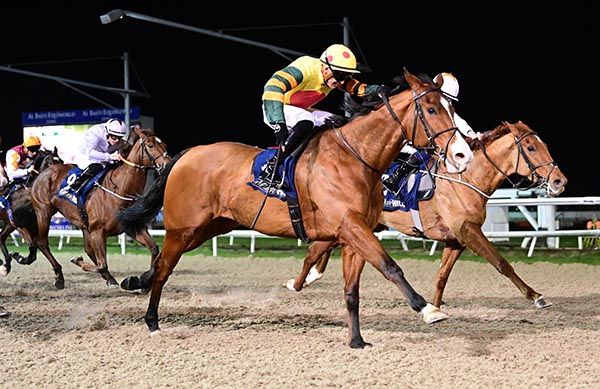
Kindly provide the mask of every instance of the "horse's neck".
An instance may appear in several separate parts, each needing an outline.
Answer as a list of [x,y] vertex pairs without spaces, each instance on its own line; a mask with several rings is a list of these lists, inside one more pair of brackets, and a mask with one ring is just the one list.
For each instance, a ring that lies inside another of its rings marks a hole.
[[404,93],[398,96],[392,96],[396,99],[393,108],[397,116],[403,120],[402,125],[395,120],[385,106],[362,117],[357,118],[351,122],[342,129],[344,135],[348,140],[348,142],[369,165],[381,171],[385,171],[399,152],[404,138],[402,127],[407,128],[411,128],[404,123],[406,116],[405,112],[410,104],[410,94]]
[[[515,164],[518,158],[517,151],[515,143],[510,133],[495,140],[486,146],[486,151],[489,157],[489,161],[482,150],[477,150],[474,154],[474,159],[471,165],[464,174],[464,179],[475,185],[481,190],[487,193],[491,193],[498,189],[502,183],[506,178],[502,172],[508,175],[513,174],[516,168]],[[493,165],[490,160],[494,163]],[[497,169],[494,164],[498,167]]]
[[[115,183],[116,186],[121,194],[138,194],[143,188],[146,182],[147,175],[146,170],[142,170],[136,167],[123,163],[122,165],[114,169],[110,180]],[[128,154],[136,157],[128,160],[134,164],[141,165],[142,161],[138,157],[140,154],[139,150],[133,150]]]

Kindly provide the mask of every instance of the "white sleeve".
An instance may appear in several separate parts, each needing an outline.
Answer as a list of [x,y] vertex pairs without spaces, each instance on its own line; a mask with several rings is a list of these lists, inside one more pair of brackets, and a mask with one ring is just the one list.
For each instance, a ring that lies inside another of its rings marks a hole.
[[455,111],[454,116],[454,120],[456,124],[458,129],[461,133],[461,134],[470,138],[474,138],[476,137],[476,133],[464,119],[462,119]]
[[96,149],[98,142],[96,136],[93,131],[89,131],[84,134],[82,144],[82,148],[83,154],[87,156],[91,161],[96,162],[102,162],[110,160],[110,154],[100,151]]

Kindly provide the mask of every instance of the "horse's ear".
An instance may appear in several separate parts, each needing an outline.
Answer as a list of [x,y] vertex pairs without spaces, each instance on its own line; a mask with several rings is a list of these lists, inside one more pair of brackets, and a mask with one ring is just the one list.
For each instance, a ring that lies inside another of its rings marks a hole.
[[404,67],[403,70],[404,77],[405,79],[408,83],[411,89],[415,90],[419,88],[422,84],[420,80],[415,76],[412,74]]

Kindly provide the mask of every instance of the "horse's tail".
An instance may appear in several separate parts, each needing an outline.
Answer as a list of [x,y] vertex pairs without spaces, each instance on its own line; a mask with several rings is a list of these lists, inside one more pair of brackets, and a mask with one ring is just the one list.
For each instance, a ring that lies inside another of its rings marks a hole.
[[154,183],[147,194],[138,198],[132,205],[120,211],[117,217],[124,228],[125,233],[133,237],[135,237],[145,229],[147,225],[159,212],[164,202],[164,191],[168,177],[173,166],[188,150],[184,150],[173,158],[165,167],[158,178]]

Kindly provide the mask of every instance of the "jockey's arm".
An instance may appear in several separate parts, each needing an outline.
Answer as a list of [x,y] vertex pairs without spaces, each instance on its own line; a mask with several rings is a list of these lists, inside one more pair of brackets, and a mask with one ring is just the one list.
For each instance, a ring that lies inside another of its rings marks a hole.
[[350,79],[344,83],[343,89],[347,92],[354,96],[361,97],[372,94],[377,92],[379,85],[375,84],[371,85],[366,84],[350,77]]
[[474,131],[468,123],[463,119],[455,112],[454,115],[454,120],[457,127],[461,134],[469,138],[479,138],[480,134]]
[[86,156],[91,160],[95,162],[105,162],[111,160],[111,157],[109,153],[97,150],[98,140],[90,133],[85,133],[83,139],[83,143],[82,147]]
[[6,154],[6,173],[9,180],[13,180],[15,179],[24,177],[28,175],[29,169],[20,167],[20,157],[18,153],[13,150],[9,150]]
[[265,85],[262,97],[263,105],[268,123],[285,123],[285,118],[283,109],[284,101],[284,94],[299,85],[304,78],[302,71],[296,67],[291,65],[274,73]]

